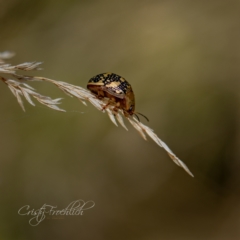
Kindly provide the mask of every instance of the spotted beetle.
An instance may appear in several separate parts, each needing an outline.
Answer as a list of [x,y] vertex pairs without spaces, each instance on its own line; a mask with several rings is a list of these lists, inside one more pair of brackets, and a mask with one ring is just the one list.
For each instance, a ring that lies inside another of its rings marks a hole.
[[[104,107],[107,107],[112,101],[115,105],[116,103],[116,108],[122,109],[126,117],[130,116],[135,115],[140,122],[138,115],[137,117],[137,113],[136,111],[135,113],[135,99],[133,91],[131,85],[122,77],[116,74],[112,73],[103,73],[95,76],[90,79],[87,85],[87,88],[100,99],[104,98],[105,97],[109,99],[109,103]],[[140,113],[138,113],[139,114],[146,118],[147,121],[149,121],[147,117]]]

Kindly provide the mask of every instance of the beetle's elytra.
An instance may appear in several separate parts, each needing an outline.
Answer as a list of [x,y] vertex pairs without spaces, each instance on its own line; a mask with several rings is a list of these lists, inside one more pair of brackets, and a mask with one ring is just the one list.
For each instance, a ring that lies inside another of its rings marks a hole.
[[[126,79],[116,74],[112,73],[103,73],[95,76],[90,79],[87,85],[87,88],[100,99],[105,97],[107,98],[116,105],[116,108],[122,109],[126,117],[134,115],[139,119],[135,112],[135,99],[133,91],[131,86],[126,80]],[[148,120],[144,115],[143,116]],[[141,115],[143,114],[138,113]]]

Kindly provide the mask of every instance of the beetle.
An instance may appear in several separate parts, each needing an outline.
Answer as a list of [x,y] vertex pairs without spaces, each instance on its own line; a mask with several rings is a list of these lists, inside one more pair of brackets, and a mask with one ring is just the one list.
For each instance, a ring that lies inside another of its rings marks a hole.
[[105,97],[109,99],[109,101],[105,107],[102,109],[105,109],[111,102],[115,104],[115,110],[118,108],[122,110],[126,118],[130,115],[130,116],[135,115],[140,122],[138,115],[137,117],[137,114],[139,114],[146,118],[147,121],[149,121],[147,117],[140,113],[136,112],[135,111],[135,100],[134,93],[131,86],[127,81],[126,79],[118,75],[113,73],[108,72],[106,73],[98,74],[90,79],[87,85],[87,88],[95,95],[100,99],[104,98]]

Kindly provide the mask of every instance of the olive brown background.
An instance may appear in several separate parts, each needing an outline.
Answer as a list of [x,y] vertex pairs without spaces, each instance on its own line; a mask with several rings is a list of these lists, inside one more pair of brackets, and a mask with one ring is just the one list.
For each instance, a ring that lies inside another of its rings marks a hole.
[[[11,50],[17,55],[8,62],[15,64],[31,61],[43,61],[44,70],[30,73],[85,87],[89,79],[99,73],[110,71],[125,77],[133,87],[136,99],[136,109],[150,119],[149,125],[188,166],[196,178],[192,178],[174,164],[163,150],[150,140],[146,142],[129,124],[129,132],[112,124],[106,115],[98,111],[91,105],[84,106],[77,99],[66,96],[60,90],[48,83],[36,82],[31,84],[38,92],[55,98],[64,97],[62,107],[66,109],[66,113],[57,112],[38,104],[34,107],[25,102],[26,112],[22,111],[9,89],[2,82],[0,89],[0,157],[0,239],[137,239],[141,240],[204,239],[240,239],[240,150],[240,105],[239,93],[240,65],[240,1],[211,0],[129,1],[91,1],[1,0],[0,5],[0,51]],[[85,211],[83,216],[66,216],[60,219],[46,219],[34,228],[28,224],[30,216],[19,216],[18,209],[25,205],[38,210],[44,203],[62,209],[76,199],[91,200],[95,202],[94,208]]]

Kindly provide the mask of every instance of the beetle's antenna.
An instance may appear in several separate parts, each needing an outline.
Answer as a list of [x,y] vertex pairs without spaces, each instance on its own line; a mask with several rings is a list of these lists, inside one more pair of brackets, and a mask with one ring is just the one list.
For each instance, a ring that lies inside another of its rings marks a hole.
[[[149,119],[144,115],[138,112],[136,113],[142,116],[149,122]],[[136,114],[133,115],[138,116]],[[139,120],[139,117],[138,118]]]
[[140,123],[140,120],[137,114],[133,113],[133,115],[137,117],[137,118]]
[[138,112],[132,114],[135,116],[137,117],[135,118],[137,118],[139,122],[141,122],[139,116],[137,114],[141,115],[142,116],[149,122],[149,119],[144,115]]

